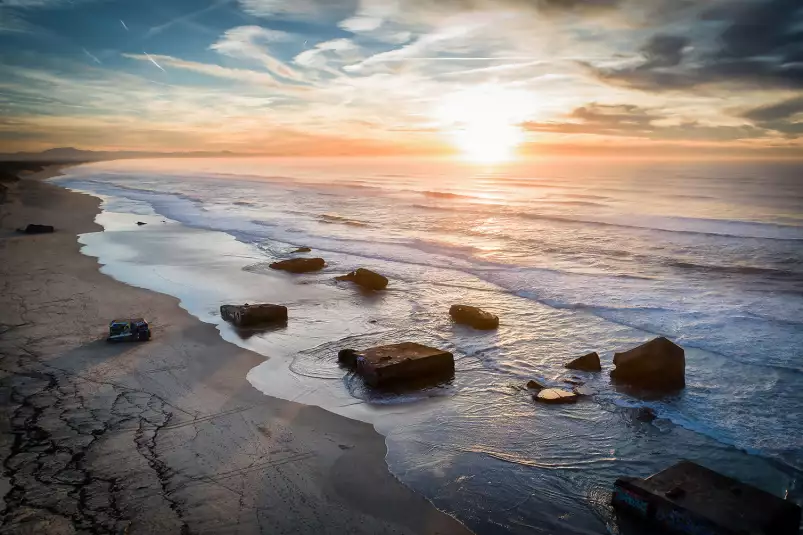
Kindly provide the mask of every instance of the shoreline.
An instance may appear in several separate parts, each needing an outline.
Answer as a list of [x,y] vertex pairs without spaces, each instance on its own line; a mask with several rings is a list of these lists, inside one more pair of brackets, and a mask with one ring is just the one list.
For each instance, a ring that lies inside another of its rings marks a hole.
[[[52,166],[20,179],[9,205],[4,203],[0,252],[5,290],[0,300],[3,412],[9,424],[0,434],[5,477],[2,482],[4,530],[66,533],[76,529],[100,532],[125,530],[129,533],[174,532],[470,533],[464,526],[400,483],[387,469],[385,439],[370,426],[317,408],[266,396],[248,384],[246,373],[265,358],[222,340],[214,325],[204,324],[179,307],[177,298],[122,284],[101,272],[97,259],[82,255],[76,235],[101,230],[94,220],[101,200],[42,182],[62,169]],[[153,325],[154,340],[144,344],[106,344],[101,340],[108,320],[117,315],[145,315]],[[56,225],[56,234],[26,237],[12,231],[27,222]]]

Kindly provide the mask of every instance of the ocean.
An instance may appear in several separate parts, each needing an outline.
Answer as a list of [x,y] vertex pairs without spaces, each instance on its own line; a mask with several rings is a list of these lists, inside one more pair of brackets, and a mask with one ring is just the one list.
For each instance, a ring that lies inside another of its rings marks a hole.
[[[803,494],[803,165],[795,163],[741,162],[622,162],[587,160],[532,160],[487,167],[437,159],[237,159],[120,160],[68,168],[54,183],[103,198],[103,211],[97,219],[105,231],[79,236],[85,254],[98,258],[102,271],[123,282],[175,296],[192,315],[217,326],[223,338],[267,356],[247,377],[264,394],[309,404],[370,423],[387,438],[387,464],[394,476],[479,533],[640,533],[619,527],[608,505],[613,480],[622,475],[647,476],[679,460],[690,459],[801,503]],[[337,350],[412,340],[453,351],[457,369],[453,381],[417,390],[376,392],[337,366]],[[612,354],[664,335],[686,348],[686,388],[676,396],[640,399],[611,385]],[[242,338],[218,316],[221,303],[270,302],[289,306],[288,326]],[[543,406],[520,387],[532,378],[558,387],[579,378],[596,393],[572,406]],[[475,304],[500,316],[499,330],[481,333],[452,323],[447,310],[453,303]],[[267,268],[303,245],[328,262],[322,272],[294,276]],[[391,279],[388,290],[371,296],[333,278],[359,267],[373,269]],[[602,374],[566,371],[564,363],[591,350],[601,354]],[[636,418],[638,407],[651,407],[659,417],[652,423]]]

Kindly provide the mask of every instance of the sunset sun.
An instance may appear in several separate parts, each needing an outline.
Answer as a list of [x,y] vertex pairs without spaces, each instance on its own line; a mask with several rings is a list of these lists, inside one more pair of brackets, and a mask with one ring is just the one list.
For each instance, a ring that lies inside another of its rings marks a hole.
[[495,86],[481,86],[452,95],[441,103],[436,112],[444,130],[454,145],[466,160],[481,163],[495,163],[507,161],[514,157],[518,148],[524,140],[524,133],[520,125],[532,107],[530,97],[520,92]]

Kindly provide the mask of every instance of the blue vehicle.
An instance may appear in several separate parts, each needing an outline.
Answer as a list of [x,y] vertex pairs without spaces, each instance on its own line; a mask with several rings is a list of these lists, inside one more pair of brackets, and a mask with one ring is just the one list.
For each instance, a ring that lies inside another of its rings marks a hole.
[[151,332],[148,323],[142,318],[136,318],[132,319],[116,319],[110,322],[109,327],[109,335],[106,342],[131,341],[148,341],[151,337]]

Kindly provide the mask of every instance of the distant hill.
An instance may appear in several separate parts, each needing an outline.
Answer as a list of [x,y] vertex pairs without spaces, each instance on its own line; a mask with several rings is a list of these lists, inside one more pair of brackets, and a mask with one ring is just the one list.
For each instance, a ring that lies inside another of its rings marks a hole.
[[246,156],[228,151],[211,152],[207,151],[187,152],[171,152],[167,153],[140,151],[89,151],[69,147],[49,149],[41,152],[0,153],[0,161],[37,161],[60,162],[83,162],[122,159],[151,158],[179,158],[202,157],[223,157]]

